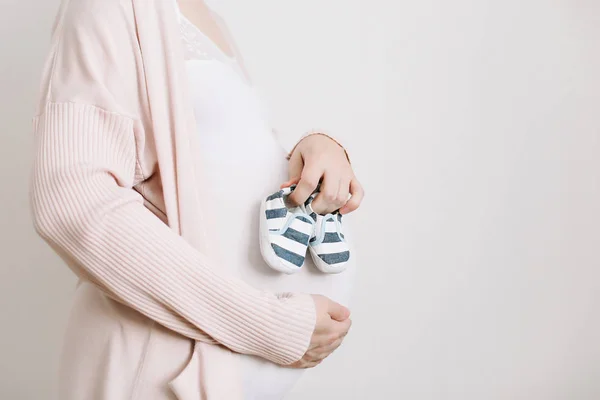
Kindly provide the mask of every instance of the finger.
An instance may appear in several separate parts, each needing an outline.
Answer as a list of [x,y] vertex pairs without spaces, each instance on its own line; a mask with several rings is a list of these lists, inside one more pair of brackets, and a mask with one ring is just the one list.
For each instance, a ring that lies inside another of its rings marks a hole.
[[327,346],[322,348],[318,357],[319,360],[323,360],[333,353],[342,343],[343,342],[343,338],[339,338]]
[[306,166],[303,170],[298,183],[295,189],[288,197],[290,203],[296,206],[304,203],[308,198],[315,190],[318,185],[320,180],[322,176],[322,170]]
[[304,368],[313,368],[320,364],[323,361],[321,360],[314,360],[316,361],[311,361],[306,363],[303,367]]
[[315,198],[311,204],[313,210],[318,214],[324,215],[337,209],[337,197],[340,187],[340,180],[338,176],[326,173],[323,178],[323,181],[320,188],[320,193]]
[[308,359],[323,360],[333,353],[344,341],[344,337],[340,337],[328,343],[328,345],[320,347],[317,352],[310,355]]
[[308,359],[306,354],[303,358],[292,364],[284,366],[288,368],[300,369],[311,368],[321,363],[322,359],[315,359],[308,357]]
[[329,320],[321,322],[321,333],[314,334],[311,339],[311,343],[305,354],[307,356],[318,354],[321,348],[328,346],[331,342],[346,335],[352,321],[348,317],[343,321],[338,321],[329,316]]
[[330,300],[328,306],[328,313],[333,320],[338,321],[344,321],[348,319],[350,315],[350,310],[336,302]]
[[298,176],[293,178],[283,183],[280,187],[280,189],[286,188],[298,183],[300,179],[300,177]]
[[284,367],[296,369],[302,369],[311,368],[317,365],[322,361],[320,360],[312,360],[308,361],[304,359],[302,359],[292,364],[284,366]]
[[345,320],[340,322],[341,321],[334,321],[336,325],[335,330],[334,337],[337,338],[342,338],[346,336],[350,329],[352,325],[352,320],[349,318]]
[[347,214],[356,210],[360,205],[364,197],[364,190],[361,185],[355,177],[349,184],[351,197],[345,205],[338,211],[342,214]]
[[336,201],[338,208],[339,209],[346,205],[349,200],[350,186],[352,179],[348,177],[343,177],[340,181],[340,185],[339,190],[337,196],[337,201]]
[[292,155],[289,160],[288,165],[288,176],[290,180],[296,177],[300,177],[304,166],[304,161],[302,156],[300,152],[296,150]]

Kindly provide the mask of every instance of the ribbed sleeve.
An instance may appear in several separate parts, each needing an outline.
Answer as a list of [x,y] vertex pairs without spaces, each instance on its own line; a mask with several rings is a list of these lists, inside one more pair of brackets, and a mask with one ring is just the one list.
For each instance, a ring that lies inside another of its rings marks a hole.
[[215,266],[210,265],[204,256],[173,231],[143,205],[143,197],[132,188],[136,162],[136,153],[132,119],[88,105],[71,103],[49,103],[34,121],[36,159],[32,178],[31,203],[36,230],[68,263],[79,276],[94,283],[110,296],[174,331],[193,339],[207,341],[214,340],[237,352],[257,355],[280,364],[289,364],[300,358],[307,349],[315,324],[314,302],[309,295],[279,295],[254,289]]

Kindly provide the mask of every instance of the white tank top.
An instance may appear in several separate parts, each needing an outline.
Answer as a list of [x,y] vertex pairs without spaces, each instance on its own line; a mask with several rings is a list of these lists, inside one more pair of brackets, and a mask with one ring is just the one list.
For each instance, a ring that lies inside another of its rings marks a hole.
[[[354,269],[351,265],[348,270],[338,275],[327,275],[319,272],[308,257],[301,271],[290,277],[274,271],[267,266],[261,257],[258,238],[260,202],[263,198],[279,189],[280,184],[288,179],[286,154],[268,123],[268,116],[260,97],[235,58],[229,57],[197,27],[183,16],[177,7],[186,60],[190,97],[193,105],[201,149],[197,157],[204,172],[203,193],[212,197],[209,202],[214,205],[217,225],[211,234],[216,236],[213,241],[219,248],[225,268],[254,287],[275,292],[299,292],[323,294],[343,304],[348,304]],[[301,375],[302,370],[284,368],[257,357],[240,355],[244,385],[245,400],[281,400]]]

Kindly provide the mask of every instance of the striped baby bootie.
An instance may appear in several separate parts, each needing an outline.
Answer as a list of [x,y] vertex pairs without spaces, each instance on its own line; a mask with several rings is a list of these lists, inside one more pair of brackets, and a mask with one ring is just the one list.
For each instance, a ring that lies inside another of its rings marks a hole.
[[288,208],[285,203],[285,199],[295,188],[295,184],[277,192],[267,197],[261,204],[260,227],[260,245],[261,253],[266,263],[275,270],[288,274],[292,274],[300,270],[304,263],[309,241],[313,231],[314,220],[309,217],[301,207]]
[[316,267],[323,272],[333,274],[339,273],[345,270],[348,264],[350,257],[350,249],[343,232],[342,219],[342,215],[337,211],[324,215],[320,215],[314,212],[311,206],[312,202],[319,192],[315,192],[310,196],[302,207],[303,209],[310,217],[315,222],[312,236],[309,241],[309,251]]

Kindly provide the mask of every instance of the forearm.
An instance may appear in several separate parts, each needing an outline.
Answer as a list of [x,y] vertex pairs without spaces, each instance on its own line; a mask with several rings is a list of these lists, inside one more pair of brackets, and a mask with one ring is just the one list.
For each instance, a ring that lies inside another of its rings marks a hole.
[[[308,345],[314,324],[314,305],[309,295],[297,295],[282,299],[274,294],[259,291],[224,273],[144,207],[142,197],[131,188],[131,175],[126,172],[133,169],[135,152],[128,121],[88,106],[64,105],[52,105],[48,113],[40,119],[36,134],[37,156],[32,185],[32,202],[35,225],[41,236],[68,258],[75,272],[96,284],[112,297],[176,332],[196,340],[215,340],[237,352],[257,355],[281,364],[288,364],[301,357]],[[70,122],[61,125],[60,120]]]

